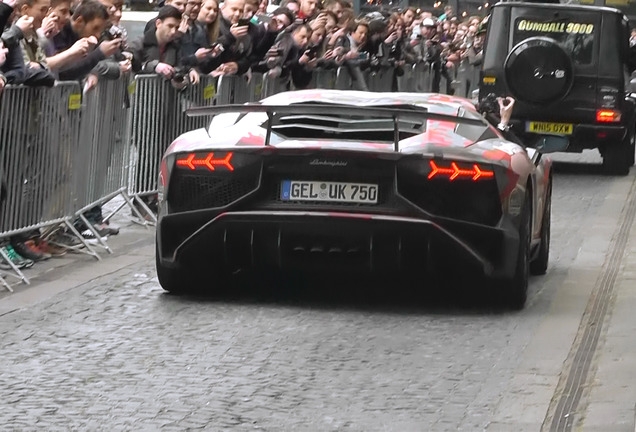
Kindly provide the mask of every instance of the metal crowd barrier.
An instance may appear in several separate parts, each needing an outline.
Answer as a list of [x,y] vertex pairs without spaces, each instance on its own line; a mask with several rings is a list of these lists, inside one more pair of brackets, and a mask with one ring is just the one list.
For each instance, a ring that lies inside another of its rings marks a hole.
[[471,66],[468,60],[462,60],[458,68],[455,77],[456,86],[455,87],[455,94],[462,97],[471,98],[473,91],[478,88],[480,67]]
[[[91,230],[100,243],[108,252],[112,252],[108,246],[84,215],[86,211],[96,206],[107,202],[119,195],[125,196],[127,203],[133,205],[125,194],[128,180],[127,174],[129,150],[127,137],[130,100],[128,90],[129,79],[105,80],[83,97],[80,133],[80,156],[83,163],[78,164],[75,188],[76,194],[74,206],[75,216],[81,219],[86,227]],[[103,220],[109,220],[108,215]]]
[[336,85],[337,73],[336,69],[330,68],[332,69],[316,69],[313,74],[309,87],[316,88],[326,88],[330,89],[335,88]]
[[[361,71],[370,92],[388,92],[392,91],[409,92],[432,92],[435,72],[433,67],[426,63],[418,63],[414,65],[404,65],[399,74],[394,67],[384,67],[376,69],[368,69]],[[456,96],[470,98],[473,90],[477,88],[479,76],[479,68],[470,66],[467,60],[463,60],[458,67],[443,74],[439,72],[439,93],[445,93],[450,87]],[[349,70],[345,66],[337,69],[315,69],[309,88],[318,88],[347,90],[357,88]],[[270,96],[274,94],[295,88],[288,78],[272,78],[265,74],[253,74],[252,78],[257,76],[263,83],[262,97]],[[219,103],[238,103],[233,99],[219,99]],[[235,90],[228,89],[225,95],[231,95]],[[260,99],[253,97],[246,101],[255,101]]]
[[226,92],[222,95],[217,93],[217,79],[207,76],[202,78],[198,86],[189,86],[182,90],[175,89],[170,82],[156,75],[136,76],[133,84],[129,144],[131,152],[131,165],[128,179],[128,192],[135,202],[133,209],[141,221],[149,218],[151,222],[156,222],[156,217],[143,198],[157,193],[159,170],[162,155],[174,138],[187,131],[206,126],[208,119],[204,117],[188,117],[185,112],[188,108],[214,105],[215,98],[225,102]]
[[396,78],[396,68],[388,67],[386,68],[381,68],[377,70],[366,70],[364,74],[369,91],[374,92],[391,92],[394,88],[394,81]]
[[[82,163],[81,156],[82,147],[79,138],[81,95],[78,83],[60,83],[51,89],[7,86],[3,91],[0,107],[0,134],[2,166],[2,181],[7,190],[0,214],[0,238],[5,239],[41,228],[65,223],[79,237],[71,222],[74,211],[74,201],[77,195],[76,187],[80,174],[78,168]],[[4,272],[0,275],[14,275],[28,284],[28,279],[11,261],[4,250],[0,248],[0,254],[13,270],[15,274]],[[4,278],[0,276],[0,282],[10,289]],[[88,251],[95,253],[88,247]]]

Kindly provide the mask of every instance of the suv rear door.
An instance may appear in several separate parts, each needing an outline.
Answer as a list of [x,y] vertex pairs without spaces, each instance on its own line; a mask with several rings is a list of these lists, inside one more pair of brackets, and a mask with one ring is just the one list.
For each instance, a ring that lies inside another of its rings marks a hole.
[[[501,33],[494,28],[489,30],[484,61],[483,83],[493,81],[494,94],[511,94],[516,97],[515,116],[533,120],[572,123],[592,123],[596,121],[600,37],[603,30],[602,14],[596,11],[573,8],[561,8],[557,6],[508,4],[504,7],[496,6],[490,22],[507,23],[507,28],[500,28]],[[489,69],[500,73],[504,64],[504,76],[490,76]],[[496,56],[488,56],[493,45],[499,45],[494,48]],[[494,13],[509,15],[494,20]],[[507,34],[508,38],[501,38],[501,34]]]

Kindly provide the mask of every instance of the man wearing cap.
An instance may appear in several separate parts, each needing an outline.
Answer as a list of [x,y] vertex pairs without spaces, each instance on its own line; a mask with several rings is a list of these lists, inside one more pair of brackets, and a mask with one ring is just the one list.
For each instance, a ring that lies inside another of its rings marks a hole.
[[470,66],[481,66],[483,59],[483,48],[486,31],[486,25],[480,24],[476,33],[472,44],[466,51],[465,55],[469,62]]
[[431,92],[439,92],[439,88],[441,76],[441,58],[442,48],[440,45],[436,36],[436,24],[433,18],[426,17],[422,20],[420,33],[421,37],[421,42],[420,46],[421,54],[421,58],[432,67],[433,76]]

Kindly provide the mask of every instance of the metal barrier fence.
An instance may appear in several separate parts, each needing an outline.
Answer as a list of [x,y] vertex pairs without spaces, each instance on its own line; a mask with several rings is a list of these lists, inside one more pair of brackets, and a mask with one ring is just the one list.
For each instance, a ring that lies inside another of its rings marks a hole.
[[127,173],[129,149],[128,144],[128,109],[130,102],[128,91],[129,79],[104,81],[92,91],[85,95],[82,104],[80,131],[80,148],[79,155],[81,162],[76,169],[75,198],[74,208],[76,217],[80,218],[107,251],[112,251],[84,215],[86,211],[121,194],[126,190],[128,179]]
[[[140,75],[131,80],[104,81],[83,96],[79,84],[74,82],[61,82],[51,89],[7,86],[0,96],[0,174],[6,194],[0,213],[0,240],[35,230],[63,225],[81,241],[82,250],[99,259],[99,255],[81,236],[73,224],[79,219],[100,239],[102,247],[110,253],[109,247],[84,216],[85,212],[120,195],[125,199],[115,212],[127,204],[144,224],[156,222],[155,215],[144,198],[156,194],[160,162],[163,152],[177,136],[187,131],[207,126],[208,120],[204,117],[186,117],[187,108],[223,104],[234,104],[256,101],[273,94],[294,88],[289,79],[272,78],[257,73],[246,76],[202,77],[201,84],[177,90],[167,81],[155,75]],[[401,74],[392,68],[361,71],[370,91],[393,91],[430,92],[433,86],[434,70],[425,64],[404,67]],[[351,89],[354,83],[347,68],[315,70],[309,88]],[[450,76],[456,96],[469,97],[477,84],[480,71],[464,62]],[[5,250],[0,247],[0,254],[12,267],[14,273],[0,272],[0,283],[11,289],[3,277],[10,273],[28,284],[28,279],[11,262]],[[440,90],[445,89],[443,76]]]
[[189,86],[182,90],[177,90],[167,81],[155,75],[144,75],[135,77],[132,90],[131,116],[129,142],[131,153],[131,162],[128,180],[128,193],[134,200],[136,205],[131,208],[142,221],[147,217],[156,223],[155,215],[142,198],[156,193],[160,162],[164,151],[173,139],[187,131],[203,127],[208,123],[206,117],[187,117],[186,112],[188,108],[213,105],[216,97],[222,99],[217,93],[217,78],[204,77],[198,86]]
[[[70,230],[74,230],[70,220],[74,212],[74,201],[77,196],[78,167],[81,163],[79,134],[81,94],[77,83],[61,83],[51,89],[8,86],[4,89],[0,106],[0,156],[2,160],[2,181],[7,193],[0,212],[0,231],[2,237],[18,236],[36,229],[58,224],[67,224]],[[28,280],[12,262],[4,249],[0,249],[0,254],[20,279],[28,284]],[[9,287],[4,279],[0,278],[1,283]]]

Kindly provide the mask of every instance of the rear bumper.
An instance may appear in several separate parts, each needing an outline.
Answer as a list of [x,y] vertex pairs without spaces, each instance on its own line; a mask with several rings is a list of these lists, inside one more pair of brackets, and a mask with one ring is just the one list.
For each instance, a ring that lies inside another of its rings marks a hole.
[[174,268],[186,266],[212,275],[216,272],[231,272],[241,269],[294,269],[314,271],[357,271],[380,272],[453,274],[459,268],[480,273],[489,277],[511,277],[514,271],[518,246],[518,235],[511,222],[504,220],[496,227],[450,220],[436,222],[417,218],[362,214],[295,211],[255,211],[231,212],[214,215],[202,211],[162,216],[157,227],[157,254],[162,265]]

